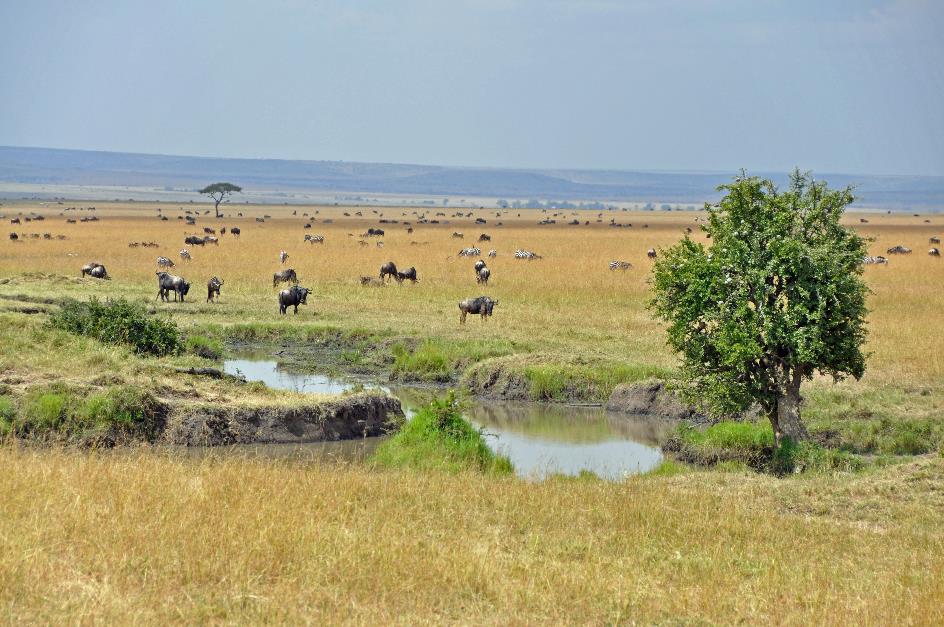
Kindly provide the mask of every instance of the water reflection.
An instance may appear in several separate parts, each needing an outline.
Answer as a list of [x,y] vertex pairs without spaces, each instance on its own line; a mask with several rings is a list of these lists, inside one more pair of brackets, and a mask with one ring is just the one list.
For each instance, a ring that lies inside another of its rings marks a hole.
[[[509,456],[520,476],[538,479],[554,473],[576,475],[585,470],[605,478],[617,478],[651,469],[662,460],[658,442],[666,427],[662,422],[610,413],[600,407],[581,407],[510,401],[475,401],[470,404],[466,413],[468,419],[485,432],[488,444],[494,451]],[[342,393],[362,383],[323,376],[285,372],[272,360],[235,359],[224,362],[224,371],[233,374],[241,374],[251,381],[260,381],[274,388],[313,393]],[[295,455],[316,447],[325,451],[314,454],[317,458],[362,459],[368,457],[380,439],[372,438],[355,443],[325,443],[290,445],[300,449]],[[400,398],[408,417],[441,391],[403,386],[389,387],[364,384],[365,388],[385,389]],[[277,445],[272,454],[289,454],[283,448],[287,445]],[[265,455],[267,447],[254,447]]]

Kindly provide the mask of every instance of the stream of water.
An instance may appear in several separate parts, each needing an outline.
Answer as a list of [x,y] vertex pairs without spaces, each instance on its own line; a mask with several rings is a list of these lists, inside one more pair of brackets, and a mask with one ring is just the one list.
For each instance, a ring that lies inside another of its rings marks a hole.
[[[608,412],[603,408],[527,402],[474,400],[465,416],[486,433],[486,441],[491,449],[510,458],[518,474],[527,478],[539,479],[553,473],[576,475],[584,470],[605,478],[617,479],[629,474],[644,472],[658,465],[662,457],[657,443],[666,426],[661,422]],[[308,393],[338,394],[359,386],[369,389],[381,389],[399,398],[408,418],[439,391],[407,386],[388,386],[334,378],[323,375],[293,373],[281,370],[275,360],[233,359],[224,362],[224,372],[243,376],[250,381],[259,381],[270,387]],[[293,455],[304,452],[323,457],[354,459],[367,457],[383,438],[370,438],[366,440],[255,447],[264,454]]]

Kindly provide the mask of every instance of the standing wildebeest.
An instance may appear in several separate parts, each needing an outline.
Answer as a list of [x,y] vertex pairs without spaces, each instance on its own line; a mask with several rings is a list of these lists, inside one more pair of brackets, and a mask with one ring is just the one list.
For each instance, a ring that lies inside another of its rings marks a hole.
[[214,302],[214,300],[219,298],[220,294],[220,289],[224,282],[217,277],[213,276],[209,281],[207,285],[208,293],[207,302]]
[[484,260],[479,259],[479,260],[475,262],[474,266],[474,270],[477,275],[480,272],[482,268],[486,267],[486,264]]
[[279,257],[280,263],[284,264],[286,260],[287,260],[289,256],[287,252],[283,250],[281,250],[279,254]]
[[199,236],[192,235],[185,238],[185,244],[190,245],[194,245],[201,246],[205,245],[206,242],[204,238]]
[[403,280],[409,280],[415,284],[418,280],[417,275],[415,267],[411,267],[405,271],[401,272],[398,271],[396,275],[397,282],[402,284]]
[[273,276],[273,288],[279,283],[286,282],[298,283],[298,279],[295,270],[291,268],[274,273]]
[[220,235],[225,235],[227,231],[227,230],[225,226],[220,228]]
[[657,256],[656,250],[654,248],[650,248],[647,252],[647,257],[650,259],[655,259]]
[[299,304],[307,304],[307,296],[310,290],[296,285],[288,289],[282,290],[279,294],[279,298],[280,314],[286,314],[287,306],[294,306],[294,314],[297,315]]
[[930,256],[934,256],[939,257],[941,256],[940,250],[936,247],[933,247],[929,249],[928,253]]
[[11,232],[9,235],[9,239],[12,241],[16,241],[20,238],[19,237],[16,232]]
[[167,268],[174,267],[174,262],[170,259],[166,257],[162,256],[157,256],[157,266]]
[[382,237],[385,235],[385,231],[383,229],[371,227],[367,229],[366,233],[361,236],[369,236],[367,237],[374,236]]
[[235,238],[239,237],[241,233],[241,229],[238,227],[231,227],[230,232]]
[[487,286],[490,275],[490,268],[483,266],[477,273],[476,281]]
[[929,238],[929,244],[940,244],[941,242],[940,237],[934,236],[933,236]]
[[180,301],[183,302],[185,296],[189,291],[190,287],[190,283],[180,276],[172,275],[163,271],[155,273],[158,279],[159,290],[158,295],[164,303],[169,301],[169,291],[175,292],[175,303],[178,299],[178,295]]
[[460,232],[453,232],[452,237],[455,238],[461,239],[464,238],[464,234]]
[[491,236],[487,234],[483,233],[478,237],[478,242],[491,241]]
[[460,316],[460,324],[464,324],[467,314],[480,314],[484,323],[485,319],[492,315],[494,306],[498,304],[498,301],[486,296],[478,296],[480,297],[466,299],[459,302]]
[[394,262],[388,261],[381,266],[379,278],[384,281],[387,276],[394,278],[398,277],[397,276],[397,268]]

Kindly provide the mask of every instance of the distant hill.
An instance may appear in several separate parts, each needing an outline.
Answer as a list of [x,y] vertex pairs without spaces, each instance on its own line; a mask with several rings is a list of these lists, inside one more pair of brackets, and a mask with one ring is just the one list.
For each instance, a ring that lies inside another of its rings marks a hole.
[[[584,201],[622,201],[697,204],[717,198],[716,186],[729,180],[736,173],[704,172],[656,172],[600,170],[549,170],[428,166],[424,165],[259,159],[232,159],[17,147],[0,147],[0,183],[62,185],[151,187],[195,189],[219,180],[232,181],[246,188],[285,192],[307,191],[463,197]],[[897,210],[936,211],[944,207],[944,177],[884,176],[817,173],[817,178],[828,180],[832,186],[855,185],[860,205]],[[786,173],[758,173],[782,183],[786,183]]]

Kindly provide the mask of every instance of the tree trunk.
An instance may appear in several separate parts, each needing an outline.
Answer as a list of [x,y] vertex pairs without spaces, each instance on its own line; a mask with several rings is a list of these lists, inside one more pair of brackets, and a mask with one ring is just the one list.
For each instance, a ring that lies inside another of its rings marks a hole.
[[802,381],[802,374],[799,370],[795,370],[791,374],[785,387],[778,396],[775,415],[771,415],[771,422],[774,430],[776,447],[779,448],[783,438],[787,437],[796,442],[808,439],[808,434],[800,416],[800,385]]
[[220,201],[216,201],[215,206],[215,216],[216,218],[220,218],[221,216],[219,211],[219,207]]

